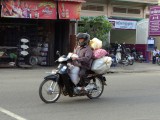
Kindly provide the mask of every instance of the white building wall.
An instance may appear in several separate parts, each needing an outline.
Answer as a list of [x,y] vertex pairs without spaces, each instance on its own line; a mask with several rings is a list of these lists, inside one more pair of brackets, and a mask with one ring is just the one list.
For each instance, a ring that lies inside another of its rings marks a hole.
[[143,20],[142,20],[137,23],[136,34],[136,44],[147,44],[148,33],[149,23],[149,19],[145,19]]
[[86,17],[90,17],[101,16],[105,15],[105,12],[91,11],[84,10],[81,12],[81,16]]

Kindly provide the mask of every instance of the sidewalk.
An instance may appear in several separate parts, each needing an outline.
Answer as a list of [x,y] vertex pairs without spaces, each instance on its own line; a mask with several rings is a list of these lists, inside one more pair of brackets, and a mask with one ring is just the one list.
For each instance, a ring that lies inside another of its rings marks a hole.
[[[108,72],[109,73],[126,73],[141,72],[147,72],[156,71],[160,71],[160,65],[156,64],[152,64],[151,62],[149,63],[145,63],[147,62],[141,63],[136,62],[132,65],[125,66],[121,65],[117,65],[116,67],[111,67]],[[7,70],[11,69],[9,70],[15,70],[13,71],[18,70],[38,70],[36,69],[41,70],[51,71],[52,69],[56,69],[57,66],[48,67],[36,66],[30,69],[26,69],[14,67],[12,68],[0,68],[0,72],[1,74],[1,70]]]
[[146,62],[142,63],[135,62],[133,65],[124,66],[122,65],[118,65],[115,67],[111,67],[109,71],[109,73],[123,73],[121,72],[125,73],[138,72],[143,72],[156,71],[160,71],[160,66],[157,64],[152,64],[151,62],[149,63],[144,63]]

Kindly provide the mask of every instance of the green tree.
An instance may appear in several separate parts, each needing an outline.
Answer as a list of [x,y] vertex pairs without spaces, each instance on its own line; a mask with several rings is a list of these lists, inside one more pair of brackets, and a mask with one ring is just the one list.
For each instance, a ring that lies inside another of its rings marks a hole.
[[78,32],[82,32],[90,34],[91,38],[91,39],[95,37],[101,40],[102,40],[104,46],[102,47],[106,49],[108,49],[106,48],[110,46],[109,45],[108,34],[112,27],[112,24],[107,20],[105,16],[100,16],[96,17],[81,17],[81,19],[78,23]]

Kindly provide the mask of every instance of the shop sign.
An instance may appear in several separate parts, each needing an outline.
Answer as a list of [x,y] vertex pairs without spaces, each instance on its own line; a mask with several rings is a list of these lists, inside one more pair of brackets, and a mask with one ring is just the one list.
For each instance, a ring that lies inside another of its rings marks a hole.
[[52,0],[33,0],[35,1],[29,0],[2,0],[1,3],[2,7],[1,12],[1,17],[5,17],[20,18],[37,19],[57,19],[56,10],[56,3]]
[[149,36],[160,36],[160,6],[152,6],[151,8],[150,6],[150,10],[149,23]]
[[130,30],[135,29],[136,29],[137,21],[121,20],[109,19],[109,22],[112,23],[113,29],[132,29]]
[[59,9],[59,19],[80,19],[81,4],[82,3],[76,2],[59,2],[58,11]]
[[147,44],[147,51],[152,51],[154,49],[155,45],[155,38],[151,37],[148,37]]

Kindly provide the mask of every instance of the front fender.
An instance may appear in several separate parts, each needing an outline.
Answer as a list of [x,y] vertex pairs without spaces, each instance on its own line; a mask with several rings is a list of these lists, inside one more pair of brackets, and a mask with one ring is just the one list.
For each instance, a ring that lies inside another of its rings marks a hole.
[[47,80],[51,80],[58,81],[59,77],[60,76],[56,74],[52,74],[47,76],[43,79]]

